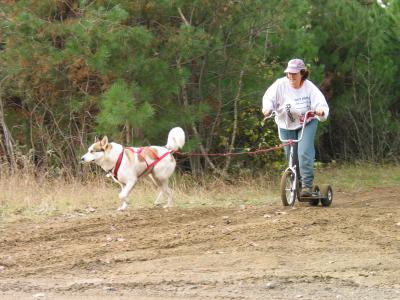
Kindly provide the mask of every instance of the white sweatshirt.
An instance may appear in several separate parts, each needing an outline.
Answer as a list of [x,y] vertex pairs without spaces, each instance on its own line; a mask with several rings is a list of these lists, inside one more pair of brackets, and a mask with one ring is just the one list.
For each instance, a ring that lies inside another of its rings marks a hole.
[[306,79],[298,90],[291,87],[287,77],[283,77],[278,79],[268,88],[263,97],[263,105],[262,109],[263,113],[271,110],[276,111],[278,115],[275,117],[275,121],[280,128],[292,130],[297,129],[301,127],[299,117],[303,115],[308,111],[315,111],[317,107],[321,107],[324,112],[324,117],[316,117],[321,121],[325,121],[329,114],[329,108],[325,98],[321,91],[310,81]]

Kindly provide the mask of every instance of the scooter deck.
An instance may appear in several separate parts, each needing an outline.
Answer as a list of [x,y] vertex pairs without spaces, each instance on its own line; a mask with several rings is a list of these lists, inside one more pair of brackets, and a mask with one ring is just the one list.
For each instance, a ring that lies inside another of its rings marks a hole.
[[299,201],[302,202],[307,202],[313,200],[317,200],[317,199],[319,200],[327,198],[321,195],[313,195],[311,196],[304,197],[300,197]]

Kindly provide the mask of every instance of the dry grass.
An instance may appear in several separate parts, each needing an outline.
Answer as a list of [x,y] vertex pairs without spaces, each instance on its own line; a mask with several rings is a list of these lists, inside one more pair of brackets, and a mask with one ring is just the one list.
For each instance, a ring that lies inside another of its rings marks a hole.
[[174,178],[173,183],[175,187],[175,192],[179,205],[183,207],[210,206],[221,206],[254,205],[270,203],[276,198],[276,188],[275,183],[268,178],[263,177],[251,178],[241,178],[233,179],[228,182],[218,178],[205,178],[199,181],[195,180],[189,176],[178,178]]
[[399,186],[400,182],[400,165],[387,164],[385,165],[376,164],[359,163],[351,165],[343,165],[337,166],[333,164],[322,168],[317,168],[316,177],[316,181],[322,183],[330,183],[336,190],[349,191],[353,191],[355,192],[375,187]]
[[[95,211],[115,210],[120,204],[118,198],[119,186],[104,176],[96,176],[85,184],[75,179],[68,182],[61,179],[49,179],[45,176],[40,177],[34,176],[32,172],[22,172],[11,176],[0,175],[0,216],[2,220],[13,220],[21,218],[44,218],[49,216],[88,213]],[[179,175],[172,178],[171,185],[174,191],[175,207],[227,206],[258,205],[275,203],[280,201],[278,187],[279,177],[270,175],[237,179],[227,182],[217,178],[204,178],[197,180],[188,175]],[[377,186],[389,186],[398,185],[400,181],[400,166],[358,165],[356,166],[330,166],[323,168],[317,168],[316,177],[316,184],[330,183],[335,191],[355,191]],[[131,209],[153,207],[153,203],[158,192],[149,179],[144,179],[137,184],[129,199]]]
[[74,182],[66,183],[63,179],[51,180],[47,180],[43,178],[38,179],[32,176],[22,176],[14,175],[0,180],[0,187],[2,191],[0,198],[0,215],[3,217],[36,217],[61,214],[69,212],[77,211],[94,206],[98,203],[106,202],[112,197],[107,197],[107,193],[111,193],[112,189],[99,182],[92,185],[84,185],[78,182]]
[[[0,181],[0,217],[4,220],[13,220],[23,218],[40,218],[57,215],[86,213],[94,211],[115,210],[120,204],[118,194],[120,190],[119,186],[110,179],[104,176],[100,176],[85,183],[75,180],[68,182],[61,179],[54,179],[38,178],[26,173],[9,176],[1,176]],[[249,205],[255,205],[274,201],[273,184],[262,178],[246,180],[240,179],[231,184],[215,178],[196,180],[188,176],[176,176],[170,181],[174,192],[175,206],[182,207]],[[130,208],[136,208],[153,207],[153,202],[158,194],[158,190],[149,179],[145,178],[139,182],[131,193],[129,198]]]

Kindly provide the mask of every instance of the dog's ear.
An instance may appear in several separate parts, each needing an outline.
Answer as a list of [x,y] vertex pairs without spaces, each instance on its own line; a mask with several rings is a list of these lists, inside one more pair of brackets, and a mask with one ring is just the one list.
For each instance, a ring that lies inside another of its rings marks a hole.
[[97,136],[95,136],[94,141],[94,143],[98,142],[99,140]]
[[108,144],[108,140],[107,136],[104,136],[102,140],[101,139],[100,144],[102,147],[106,147]]
[[112,147],[112,144],[108,143],[104,149],[106,151],[111,151]]

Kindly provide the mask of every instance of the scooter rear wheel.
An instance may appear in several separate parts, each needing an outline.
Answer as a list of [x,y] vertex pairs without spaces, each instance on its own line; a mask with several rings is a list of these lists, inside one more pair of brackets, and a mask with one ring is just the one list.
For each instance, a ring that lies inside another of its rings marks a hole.
[[325,184],[321,186],[321,196],[324,198],[321,198],[321,202],[322,206],[323,206],[327,207],[331,205],[333,198],[333,191],[330,185],[329,184]]
[[282,204],[285,206],[294,206],[297,190],[295,179],[295,174],[290,170],[286,170],[283,174],[282,176],[280,185],[281,197]]

